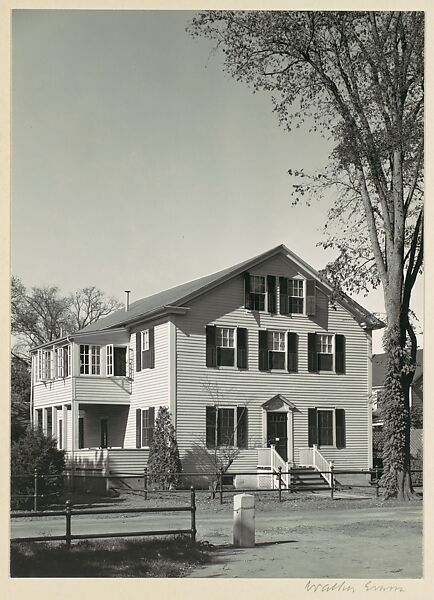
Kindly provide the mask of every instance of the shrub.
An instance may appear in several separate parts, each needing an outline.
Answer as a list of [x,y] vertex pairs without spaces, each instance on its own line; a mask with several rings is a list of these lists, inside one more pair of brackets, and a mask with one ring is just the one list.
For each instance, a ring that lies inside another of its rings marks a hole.
[[176,438],[175,430],[171,422],[170,413],[167,407],[160,407],[156,419],[153,437],[150,447],[148,466],[150,478],[152,482],[162,489],[176,488],[179,484],[179,474],[182,470]]
[[63,490],[63,473],[65,469],[65,452],[57,449],[55,439],[46,436],[40,431],[28,428],[23,436],[17,441],[12,444],[11,455],[11,498],[12,508],[27,509],[33,506],[33,498],[16,498],[16,496],[33,496],[34,490],[34,470],[37,469],[40,476],[38,480],[38,493],[43,495],[38,501],[38,506],[42,507],[58,499]]

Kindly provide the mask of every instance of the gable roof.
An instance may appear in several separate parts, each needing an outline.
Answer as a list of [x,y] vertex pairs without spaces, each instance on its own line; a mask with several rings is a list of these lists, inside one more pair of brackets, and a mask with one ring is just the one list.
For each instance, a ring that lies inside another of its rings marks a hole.
[[[372,360],[372,387],[381,387],[384,385],[384,381],[386,372],[387,362],[387,354],[384,353],[382,354],[373,355]],[[416,356],[416,368],[412,383],[414,383],[422,376],[423,372],[423,349],[418,349]]]
[[[217,272],[160,292],[134,302],[130,304],[128,311],[121,309],[83,328],[80,333],[94,332],[127,325],[132,322],[152,317],[156,313],[163,312],[174,307],[180,307],[189,301],[232,278],[276,255],[281,254],[292,260],[298,266],[309,276],[315,279],[330,294],[334,289],[317,272],[304,261],[282,244],[259,255]],[[364,323],[365,329],[383,328],[385,324],[345,294],[340,294],[339,302],[345,306],[356,318],[359,323]]]

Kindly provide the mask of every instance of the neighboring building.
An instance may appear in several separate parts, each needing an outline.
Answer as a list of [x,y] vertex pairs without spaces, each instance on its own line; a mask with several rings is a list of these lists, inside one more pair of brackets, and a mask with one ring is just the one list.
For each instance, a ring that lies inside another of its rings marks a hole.
[[[373,421],[373,427],[383,427],[383,422],[379,408],[379,394],[383,387],[386,373],[387,359],[387,354],[381,354],[373,355],[372,360],[372,399]],[[417,429],[422,428],[421,420],[423,413],[423,349],[418,349],[416,355],[416,368],[410,390],[410,410],[416,421]]]
[[141,473],[147,459],[156,413],[160,406],[168,406],[174,423],[184,472],[210,471],[209,454],[227,441],[238,449],[229,473],[281,465],[321,465],[333,460],[337,469],[366,469],[372,467],[371,354],[372,331],[385,325],[345,295],[335,301],[331,287],[305,262],[282,245],[238,265],[135,302],[68,337],[33,349],[33,396],[35,424],[57,438],[59,447],[67,450],[71,464],[106,474]]
[[[410,450],[412,459],[416,460],[422,459],[423,449],[423,349],[418,349],[416,356],[416,368],[410,390],[410,410],[412,426],[410,432]],[[382,467],[382,453],[383,443],[382,438],[383,420],[379,407],[379,395],[383,389],[386,372],[387,362],[387,354],[372,355],[372,415],[373,437],[373,456],[374,466]],[[415,464],[414,468],[419,468],[419,464]]]

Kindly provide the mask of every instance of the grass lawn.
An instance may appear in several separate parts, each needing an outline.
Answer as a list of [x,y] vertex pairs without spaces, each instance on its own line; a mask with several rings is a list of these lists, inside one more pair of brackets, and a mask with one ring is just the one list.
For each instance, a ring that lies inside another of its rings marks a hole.
[[70,551],[63,544],[51,543],[31,543],[11,544],[11,577],[161,577],[165,578],[186,576],[194,567],[205,564],[208,559],[207,545],[199,543],[193,544],[190,538],[181,536],[176,538],[145,540],[136,540],[126,539],[85,541],[73,542]]

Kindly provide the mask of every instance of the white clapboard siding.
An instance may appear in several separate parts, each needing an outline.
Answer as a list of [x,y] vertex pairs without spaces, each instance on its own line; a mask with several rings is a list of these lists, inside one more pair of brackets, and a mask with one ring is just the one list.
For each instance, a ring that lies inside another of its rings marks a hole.
[[35,409],[36,408],[71,402],[72,396],[72,388],[71,377],[63,379],[58,379],[48,382],[39,382],[33,385],[33,396]]
[[129,412],[124,445],[127,448],[135,448],[136,444],[136,409],[145,409],[151,407],[155,407],[155,417],[160,406],[169,406],[169,323],[167,322],[146,324],[146,328],[154,326],[155,356],[155,367],[152,369],[143,369],[138,372],[135,369],[136,345],[136,331],[141,329],[139,328],[134,329],[131,334],[131,339],[130,344],[131,350],[131,354],[134,358],[134,381],[133,381]]
[[114,476],[123,474],[143,476],[145,466],[147,465],[149,453],[149,449],[123,449],[119,450],[115,449],[109,449],[109,469],[110,475]]
[[[336,467],[367,468],[369,459],[368,442],[368,336],[359,326],[352,315],[340,306],[332,308],[324,294],[318,292],[317,315],[312,317],[300,315],[287,316],[253,313],[244,308],[244,279],[239,276],[189,304],[190,310],[186,316],[177,317],[177,434],[184,470],[194,469],[195,457],[203,446],[205,435],[205,407],[216,403],[215,398],[206,390],[207,386],[217,386],[219,397],[218,404],[222,406],[246,405],[248,409],[249,449],[242,451],[230,470],[256,469],[257,453],[256,448],[264,443],[262,404],[279,392],[298,407],[294,414],[294,459],[298,461],[298,448],[308,445],[307,412],[309,407],[345,408],[347,447],[342,449],[320,449],[326,458],[335,460]],[[234,367],[206,368],[206,351],[205,328],[208,324],[244,327],[248,329],[248,369],[242,371]],[[298,372],[260,372],[258,368],[258,329],[274,329],[298,333]],[[326,332],[346,335],[346,374],[338,375],[331,372],[308,373],[307,333]],[[270,259],[253,273],[292,277],[297,274],[297,269],[282,257]]]
[[82,402],[99,402],[109,404],[119,402],[129,402],[132,388],[131,381],[125,377],[110,377],[88,376],[82,375],[75,378],[75,400]]

